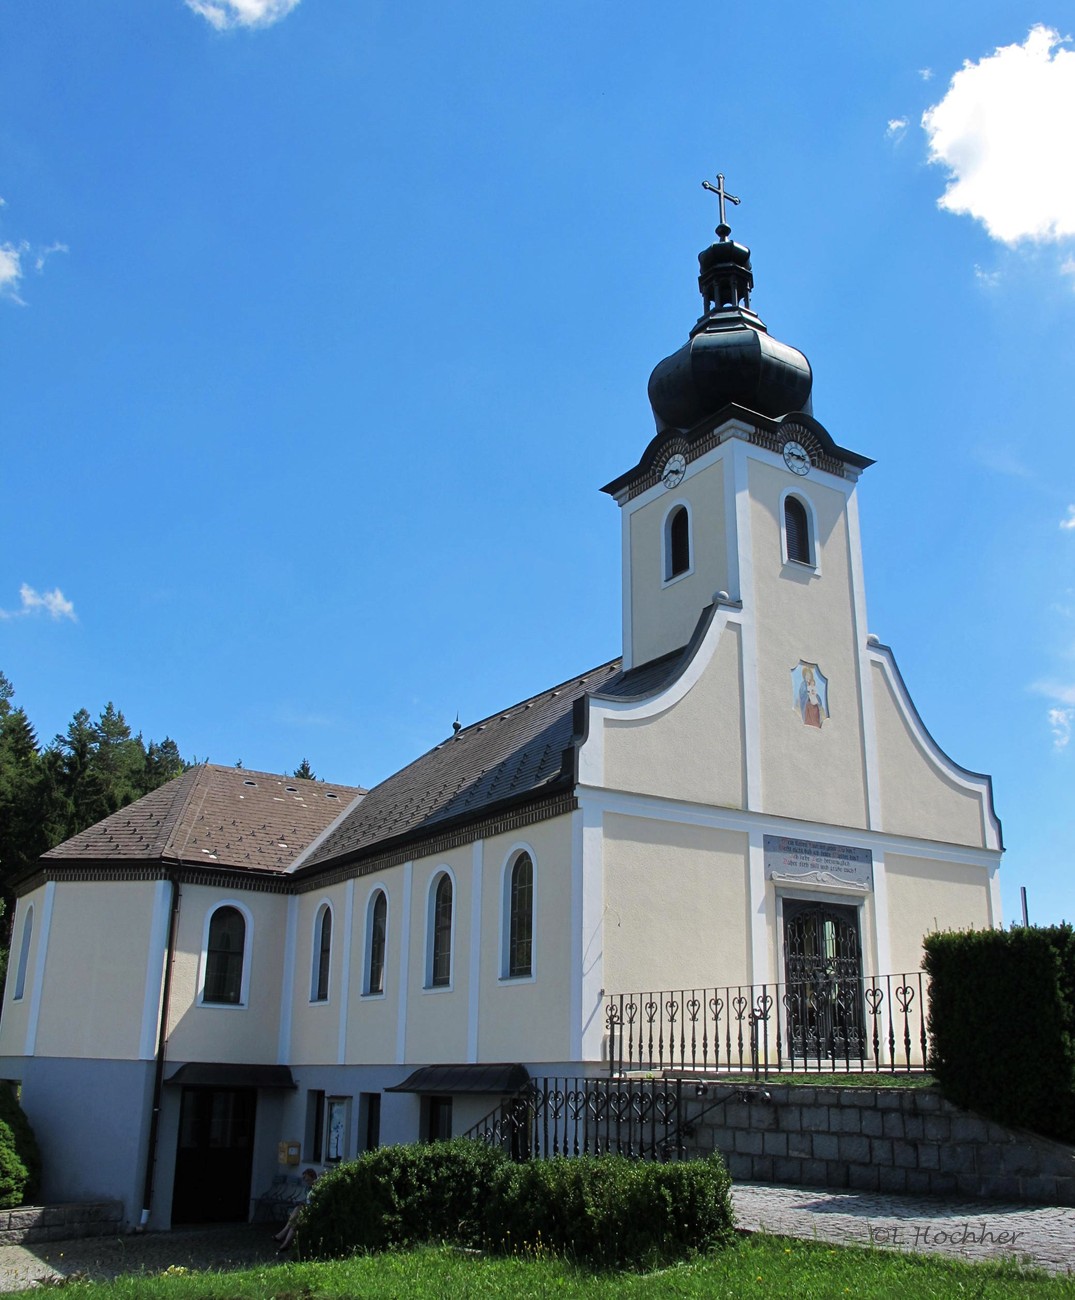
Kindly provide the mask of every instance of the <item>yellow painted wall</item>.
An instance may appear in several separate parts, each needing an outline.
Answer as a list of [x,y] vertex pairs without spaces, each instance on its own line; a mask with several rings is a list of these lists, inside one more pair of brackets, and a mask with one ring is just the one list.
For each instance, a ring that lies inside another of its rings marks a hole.
[[[273,1062],[277,1057],[286,900],[282,896],[185,884],[182,888],[169,1007],[169,1058],[176,1060],[203,1060],[229,1062]],[[226,899],[239,900],[253,916],[246,938],[251,961],[247,1006],[197,1004],[207,915]]]
[[922,749],[907,723],[884,670],[879,664],[873,664],[873,673],[879,764],[879,780],[884,830],[890,833],[977,846],[984,846],[984,808],[981,796],[958,785],[944,775]]
[[[148,952],[156,887],[153,881],[60,882],[55,889],[36,1050],[38,1055],[116,1059],[139,1059]],[[41,920],[40,904],[36,910],[35,926]]]
[[741,676],[741,628],[731,623],[723,631],[711,661],[688,694],[659,716],[632,721],[610,718],[605,724],[605,785],[611,788],[729,807],[744,807],[743,706]]
[[[346,883],[339,883],[328,888],[315,890],[299,895],[295,950],[294,984],[292,994],[291,1055],[295,1064],[337,1062],[339,1053],[340,1002],[342,989]],[[328,1001],[316,1002],[311,999],[313,982],[314,926],[321,906],[327,900],[333,908],[333,922],[329,980]]]
[[[634,663],[640,664],[688,643],[701,611],[710,603],[715,592],[728,588],[726,524],[722,463],[718,461],[699,472],[689,475],[673,490],[661,494],[631,512],[627,520],[632,578],[632,638]],[[692,572],[665,585],[662,567],[662,528],[671,502],[683,500],[691,505]]]
[[[18,900],[9,959],[9,973],[5,986],[3,1000],[3,1013],[0,1019],[0,1056],[16,1056],[24,1054],[33,985],[33,978],[41,935],[45,887],[42,886]],[[15,1001],[14,992],[26,914],[31,905],[33,909],[30,943],[27,959],[23,998]]]
[[[408,1062],[461,1062],[466,1061],[470,946],[471,875],[471,845],[465,845],[439,856],[415,860],[413,867],[406,1058]],[[452,957],[452,984],[450,989],[426,989],[427,918],[430,883],[444,865],[450,867],[455,877],[453,896],[454,931]]]
[[[564,816],[484,841],[483,850],[482,938],[478,1052],[480,1061],[565,1061],[570,1055],[569,1003],[572,965],[570,907],[572,880],[571,854],[572,850],[571,816]],[[525,843],[532,848],[535,872],[535,978],[530,981],[502,979],[500,960],[504,896],[503,867],[513,846]]]
[[[404,909],[403,886],[403,869],[401,865],[356,879],[352,943],[346,1057],[348,1063],[387,1063],[395,1060],[400,991],[400,949]],[[384,988],[383,995],[363,995],[369,957],[366,945],[367,915],[371,896],[382,889],[388,900]]]
[[604,875],[605,883],[604,952],[605,988],[610,991],[631,992],[705,986],[749,979],[749,932],[747,878],[747,838],[744,834],[608,813],[604,822]]
[[989,873],[981,867],[904,857],[890,853],[886,856],[892,961],[894,972],[915,971],[921,967],[923,935],[936,930],[958,930],[990,928]]

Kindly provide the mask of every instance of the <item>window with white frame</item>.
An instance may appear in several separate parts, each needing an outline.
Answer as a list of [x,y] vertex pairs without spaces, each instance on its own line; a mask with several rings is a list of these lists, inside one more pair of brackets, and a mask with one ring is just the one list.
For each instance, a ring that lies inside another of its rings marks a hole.
[[506,978],[524,978],[533,975],[534,889],[534,864],[530,853],[524,850],[514,856],[505,875],[504,910],[506,925],[502,975]]
[[332,936],[332,909],[326,901],[320,905],[315,920],[311,988],[311,1001],[322,1002],[328,1001]]
[[203,991],[202,998],[204,1003],[237,1005],[242,1003],[244,966],[247,937],[247,920],[238,907],[230,904],[216,907],[209,919],[206,940]]
[[452,971],[453,893],[452,879],[447,871],[442,871],[435,878],[431,886],[428,938],[428,988],[450,987]]
[[785,497],[783,513],[785,557],[787,561],[810,565],[814,564],[814,543],[811,514],[803,500],[794,495],[789,494]]
[[376,996],[385,992],[385,973],[387,926],[387,898],[384,890],[378,888],[370,898],[367,911],[366,951],[367,955],[363,993]]
[[665,581],[669,581],[688,572],[691,567],[691,551],[690,516],[686,506],[678,503],[669,512],[665,519],[663,544],[664,570],[663,576]]
[[25,991],[25,986],[34,917],[34,909],[32,903],[27,909],[23,922],[22,934],[13,997],[15,1001],[23,998]]

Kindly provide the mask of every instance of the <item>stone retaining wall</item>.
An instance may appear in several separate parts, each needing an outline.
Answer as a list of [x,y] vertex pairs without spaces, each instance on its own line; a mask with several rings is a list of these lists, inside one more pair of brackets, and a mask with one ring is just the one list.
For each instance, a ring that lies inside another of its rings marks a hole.
[[932,1088],[842,1088],[759,1084],[739,1088],[712,1081],[700,1097],[695,1084],[684,1085],[688,1153],[696,1156],[720,1150],[734,1179],[894,1193],[953,1195],[1075,1206],[1075,1149],[1020,1131],[1010,1130],[951,1104]]
[[101,1201],[97,1202],[32,1207],[25,1206],[9,1210],[0,1210],[0,1245],[25,1244],[99,1236],[120,1235],[123,1209],[120,1201]]

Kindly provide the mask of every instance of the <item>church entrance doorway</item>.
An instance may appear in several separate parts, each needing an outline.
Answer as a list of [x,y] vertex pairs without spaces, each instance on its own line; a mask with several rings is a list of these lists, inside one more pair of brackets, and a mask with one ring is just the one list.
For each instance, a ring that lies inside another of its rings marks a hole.
[[254,1134],[257,1094],[254,1088],[204,1088],[183,1088],[181,1103],[172,1210],[172,1224],[223,1222],[244,1222],[249,1218]]
[[866,1039],[863,1009],[861,948],[858,910],[851,906],[814,902],[785,900],[783,907],[785,976],[788,1044],[793,1056],[821,1061],[862,1061],[865,1055]]

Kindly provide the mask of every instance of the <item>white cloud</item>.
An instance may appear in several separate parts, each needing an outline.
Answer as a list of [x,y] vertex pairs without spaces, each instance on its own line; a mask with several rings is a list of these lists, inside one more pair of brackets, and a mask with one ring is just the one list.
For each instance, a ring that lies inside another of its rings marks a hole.
[[1062,273],[1071,276],[1075,280],[1075,257],[1069,257],[1061,264],[1060,269]]
[[296,7],[301,0],[185,0],[188,8],[203,17],[218,31],[234,27],[258,27],[271,25],[284,17]]
[[970,215],[981,222],[993,238],[1011,245],[1022,239],[1053,241],[1075,235],[1075,169],[1069,164],[1075,145],[1075,52],[1062,48],[1062,38],[1055,30],[1039,25],[1032,28],[1023,44],[1000,47],[976,63],[969,61],[953,77],[944,98],[925,112],[921,123],[929,138],[930,161],[946,166],[950,180],[938,206],[954,213]]
[[1075,530],[1075,504],[1070,504],[1067,509],[1067,514],[1065,518],[1060,521],[1060,528],[1064,530]]
[[1065,706],[1075,707],[1075,685],[1062,683],[1054,681],[1040,681],[1033,684],[1031,689],[1036,693],[1048,697]]
[[19,290],[23,274],[22,257],[28,247],[25,243],[18,245],[4,243],[0,245],[0,296],[6,297],[23,306]]
[[886,134],[887,138],[899,138],[903,136],[908,125],[908,118],[894,118],[887,121]]
[[991,289],[996,287],[1002,278],[999,270],[987,271],[976,263],[974,267],[974,272],[976,279],[984,288]]
[[20,588],[21,607],[15,611],[0,610],[0,619],[11,619],[44,612],[55,620],[66,618],[72,621],[77,621],[73,603],[65,597],[59,587],[40,593],[24,582]]
[[926,67],[919,70],[919,75],[922,80],[927,82],[931,80],[934,74],[932,68]]
[[1075,707],[1065,709],[1052,709],[1048,711],[1048,720],[1053,736],[1054,748],[1059,751],[1064,750],[1068,745],[1071,738],[1073,722],[1075,722]]

